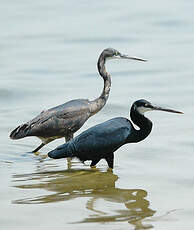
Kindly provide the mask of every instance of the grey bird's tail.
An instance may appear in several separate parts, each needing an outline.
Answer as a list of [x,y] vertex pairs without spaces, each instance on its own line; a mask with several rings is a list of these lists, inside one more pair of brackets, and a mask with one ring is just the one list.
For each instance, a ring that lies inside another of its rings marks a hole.
[[68,142],[64,144],[59,146],[55,149],[49,152],[48,155],[50,158],[57,159],[71,157],[75,157],[74,152],[75,154],[75,149],[71,142]]
[[28,124],[23,124],[19,126],[10,133],[10,138],[13,139],[20,139],[26,137],[28,133],[29,129],[28,130],[29,126]]

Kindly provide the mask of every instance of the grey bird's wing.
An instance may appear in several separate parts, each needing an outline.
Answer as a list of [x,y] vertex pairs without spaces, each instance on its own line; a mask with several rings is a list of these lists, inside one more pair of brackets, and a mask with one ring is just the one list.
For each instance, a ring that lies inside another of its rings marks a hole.
[[13,139],[19,139],[28,136],[35,136],[48,138],[49,137],[54,137],[54,139],[58,137],[63,137],[69,134],[69,133],[73,133],[77,131],[85,122],[90,116],[90,112],[89,101],[84,99],[80,99],[76,100],[73,100],[58,106],[42,112],[37,116],[33,119],[28,122],[17,127],[9,136]]

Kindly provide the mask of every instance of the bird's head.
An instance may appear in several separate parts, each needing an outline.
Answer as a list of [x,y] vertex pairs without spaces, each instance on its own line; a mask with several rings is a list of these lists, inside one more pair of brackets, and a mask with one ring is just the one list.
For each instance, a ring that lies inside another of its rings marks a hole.
[[103,57],[106,62],[106,60],[115,59],[128,59],[140,61],[146,61],[145,59],[137,58],[138,57],[133,57],[126,55],[122,54],[118,51],[112,48],[106,48],[108,49],[104,49],[100,56],[101,57]]
[[131,110],[134,110],[138,112],[139,114],[144,115],[145,112],[156,110],[168,112],[182,114],[184,113],[182,112],[170,109],[157,106],[153,105],[148,101],[144,99],[140,99],[140,100],[135,101],[132,106]]

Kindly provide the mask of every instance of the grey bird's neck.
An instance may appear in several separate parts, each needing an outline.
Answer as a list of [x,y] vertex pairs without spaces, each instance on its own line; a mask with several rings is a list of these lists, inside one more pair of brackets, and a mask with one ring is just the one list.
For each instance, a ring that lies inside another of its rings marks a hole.
[[101,54],[98,61],[97,65],[99,73],[103,79],[104,81],[104,86],[101,95],[96,99],[92,101],[91,102],[90,106],[91,116],[93,115],[102,109],[106,103],[108,99],[111,86],[111,79],[110,74],[106,71],[105,64],[106,60],[104,56]]

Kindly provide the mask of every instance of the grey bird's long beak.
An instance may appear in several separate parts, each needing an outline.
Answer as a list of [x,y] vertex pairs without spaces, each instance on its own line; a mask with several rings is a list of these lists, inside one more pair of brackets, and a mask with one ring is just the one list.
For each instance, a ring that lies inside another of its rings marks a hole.
[[154,106],[151,106],[152,109],[155,110],[163,111],[168,112],[181,114],[185,114],[182,112],[178,111],[166,108]]
[[120,58],[125,59],[129,59],[139,61],[144,61],[144,62],[148,60],[136,57],[132,57],[127,55],[122,54],[118,56],[120,56]]

